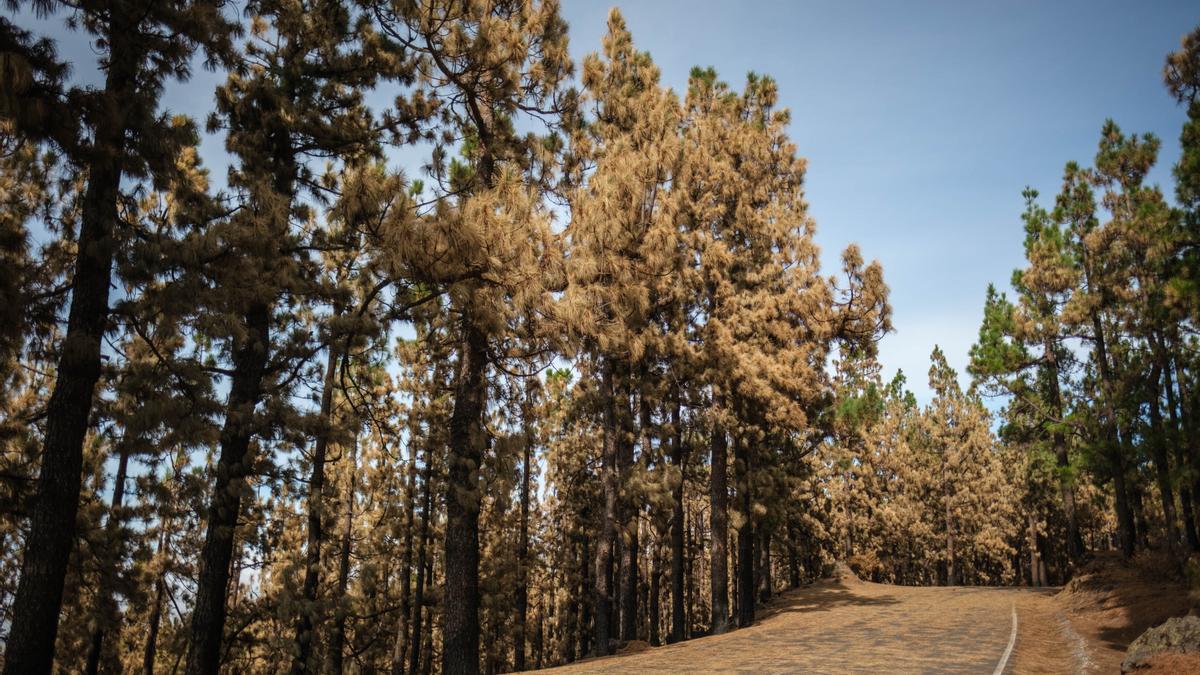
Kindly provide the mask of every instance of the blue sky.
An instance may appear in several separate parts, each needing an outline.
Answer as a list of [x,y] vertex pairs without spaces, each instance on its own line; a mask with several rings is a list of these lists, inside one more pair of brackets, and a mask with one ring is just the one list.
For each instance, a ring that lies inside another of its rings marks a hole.
[[[618,3],[639,49],[648,50],[662,71],[664,83],[682,92],[692,65],[714,66],[724,80],[739,86],[748,70],[772,75],[779,83],[780,103],[793,111],[792,136],[808,161],[807,192],[826,269],[837,270],[838,255],[848,242],[859,242],[866,256],[881,260],[891,289],[896,331],[881,342],[881,360],[888,376],[902,367],[920,401],[928,401],[928,356],[937,342],[965,384],[967,353],[976,337],[987,283],[1007,286],[1012,270],[1022,263],[1021,191],[1027,184],[1052,201],[1066,161],[1092,162],[1102,123],[1110,116],[1127,132],[1154,132],[1164,143],[1153,181],[1173,193],[1170,169],[1178,157],[1177,141],[1184,114],[1162,87],[1160,73],[1165,56],[1200,19],[1200,4],[1193,2],[729,2],[658,0]],[[575,56],[598,50],[611,1],[562,0]]]
[[[1111,116],[1127,132],[1154,132],[1164,141],[1160,163],[1150,178],[1172,193],[1170,167],[1178,158],[1177,137],[1185,114],[1165,92],[1159,77],[1164,57],[1200,19],[1200,6],[1193,2],[834,2],[645,0],[619,4],[638,48],[649,51],[662,70],[664,83],[682,92],[692,65],[713,66],[722,78],[739,87],[748,71],[770,74],[779,82],[780,102],[794,113],[791,134],[808,162],[807,193],[828,272],[836,270],[840,250],[857,241],[867,257],[881,260],[891,289],[896,331],[880,344],[886,376],[902,367],[920,401],[928,401],[928,355],[937,342],[961,376],[981,318],[984,293],[989,281],[1006,287],[1012,270],[1021,264],[1021,190],[1028,184],[1052,200],[1066,160],[1092,161],[1102,122]],[[611,0],[561,0],[575,58],[599,49]],[[189,83],[169,86],[165,107],[203,119],[211,108],[213,88],[224,76],[199,70]],[[25,15],[19,20],[58,38],[61,55],[74,61],[76,77],[93,79],[95,54],[80,34],[61,30],[61,15],[43,23]],[[201,151],[219,183],[225,170],[221,138],[207,138]],[[416,177],[418,168],[410,153],[396,153],[393,160]]]

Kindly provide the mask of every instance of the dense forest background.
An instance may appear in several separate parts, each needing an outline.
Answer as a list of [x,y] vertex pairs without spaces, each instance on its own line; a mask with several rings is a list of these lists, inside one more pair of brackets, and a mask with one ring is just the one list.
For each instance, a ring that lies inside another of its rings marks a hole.
[[[803,189],[805,174],[772,78],[752,73],[737,87],[698,67],[682,93],[666,88],[614,9],[600,51],[573,64],[566,25],[554,0],[341,0],[14,2],[0,24],[0,612],[4,672],[499,672],[566,663],[640,639],[656,645],[747,626],[774,594],[827,574],[839,560],[867,579],[903,584],[1060,584],[1095,551],[1156,552],[1191,570],[1200,534],[1200,29],[1165,60],[1165,92],[1187,109],[1172,197],[1145,181],[1162,141],[1105,124],[1090,164],[1067,163],[1053,201],[1027,189],[1022,223],[1027,260],[1006,291],[989,288],[966,387],[932,344],[929,405],[919,406],[902,374],[884,382],[875,345],[893,328],[883,269],[850,245],[838,270],[821,270]],[[103,83],[81,84],[49,41],[22,27],[17,10],[64,22],[102,55]],[[228,74],[207,120],[162,112],[162,90],[201,65]],[[213,188],[198,146],[200,125],[224,138],[231,164],[222,190]],[[403,146],[423,161],[389,167],[384,152]],[[365,93],[387,93],[387,109],[366,106]]]

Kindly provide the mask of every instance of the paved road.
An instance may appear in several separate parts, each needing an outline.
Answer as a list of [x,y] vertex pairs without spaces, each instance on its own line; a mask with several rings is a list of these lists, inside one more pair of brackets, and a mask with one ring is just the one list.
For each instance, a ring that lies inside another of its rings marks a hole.
[[[1003,672],[1073,672],[1069,649],[1058,649],[1058,633],[1047,595],[1029,590],[957,587],[945,588],[898,587],[849,580],[821,582],[778,598],[767,608],[766,617],[755,626],[725,634],[625,655],[582,662],[552,671],[558,673],[718,672],[775,673],[994,673],[1012,639],[1015,646]],[[1020,629],[1013,639],[1013,613],[1015,609]]]

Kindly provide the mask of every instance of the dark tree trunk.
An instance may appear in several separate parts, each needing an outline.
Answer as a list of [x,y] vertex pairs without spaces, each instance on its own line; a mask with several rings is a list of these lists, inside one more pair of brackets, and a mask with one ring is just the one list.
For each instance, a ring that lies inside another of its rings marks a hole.
[[1167,445],[1161,412],[1160,396],[1161,369],[1157,365],[1152,370],[1149,403],[1150,430],[1151,436],[1150,441],[1157,481],[1162,503],[1167,547],[1172,553],[1177,552],[1179,540],[1174,503],[1174,493],[1172,489]]
[[545,616],[544,612],[545,608],[541,598],[543,597],[539,593],[537,605],[537,624],[533,639],[534,667],[539,670],[543,667],[544,644]]
[[[422,644],[422,652],[421,675],[431,675],[433,670],[433,629],[425,631]],[[430,567],[426,568],[426,578],[427,590],[432,581],[433,572],[431,567],[432,565],[432,559],[429,562]],[[425,612],[425,617],[426,623],[432,626],[433,622],[433,608],[427,608]]]
[[580,618],[578,624],[578,654],[581,659],[590,653],[590,639],[593,634],[590,625],[593,619],[593,607],[588,601],[589,594],[588,589],[594,588],[591,572],[596,566],[592,562],[592,558],[589,548],[589,539],[585,534],[581,542],[581,556],[580,560],[582,569],[580,574],[581,586],[579,590],[578,600],[580,604]]
[[111,628],[118,628],[120,617],[113,595],[118,569],[123,559],[119,553],[122,547],[118,543],[122,509],[129,456],[127,445],[123,441],[120,445],[117,471],[115,476],[110,509],[106,523],[106,545],[112,547],[109,558],[104,564],[97,594],[95,624],[92,634],[85,669],[86,675],[96,675],[99,671],[106,633]]
[[944,522],[946,542],[946,585],[951,586],[958,585],[960,581],[957,572],[957,559],[955,529],[952,508],[952,502],[951,479],[944,465],[942,471],[944,511]]
[[110,56],[100,116],[95,126],[94,149],[87,163],[87,185],[83,198],[66,333],[62,340],[53,389],[45,413],[45,434],[42,446],[40,472],[32,504],[19,581],[11,611],[12,622],[6,644],[4,675],[25,675],[51,672],[67,567],[74,542],[82,479],[83,445],[88,430],[95,389],[101,373],[101,342],[108,325],[110,290],[114,257],[114,230],[119,226],[118,197],[126,159],[125,103],[135,85],[138,60],[136,39],[118,8],[109,17]]
[[749,443],[739,438],[735,443],[736,460],[735,467],[738,508],[742,516],[743,525],[738,531],[738,546],[737,583],[738,605],[737,610],[739,627],[746,627],[753,624],[755,616],[755,528],[752,515],[752,503],[751,453]]
[[143,652],[142,675],[153,675],[157,649],[157,641],[161,619],[161,613],[165,591],[165,571],[158,575],[155,585],[155,589],[148,621],[148,630]]
[[1135,540],[1142,549],[1148,548],[1149,542],[1149,528],[1143,489],[1140,482],[1136,478],[1126,483],[1134,516],[1135,526]]
[[[358,442],[356,429],[352,438],[348,456],[348,467],[349,473],[342,497],[342,531],[338,556],[338,571],[335,598],[340,599],[344,597],[348,587],[353,538],[354,501],[357,485],[357,452]],[[327,666],[326,671],[334,675],[341,675],[343,668],[347,615],[345,605],[339,602],[338,607],[335,612],[333,628],[330,640]]]
[[340,358],[340,350],[330,345],[328,352],[319,411],[320,427],[315,439],[307,496],[307,537],[305,557],[305,574],[302,589],[302,599],[295,627],[295,639],[297,650],[291,665],[292,675],[313,672],[312,649],[318,589],[320,581],[321,549],[324,538],[323,525],[325,466],[332,422],[332,405],[337,366]]
[[684,625],[684,639],[690,638],[693,634],[693,628],[695,600],[695,535],[694,531],[699,525],[688,518],[685,512],[685,540],[684,547],[687,573],[685,579],[686,615]]
[[760,579],[759,588],[759,601],[764,604],[770,601],[773,594],[773,582],[771,564],[771,532],[763,528],[759,533],[760,550],[759,575]]
[[517,584],[515,601],[517,613],[516,628],[514,636],[514,668],[518,671],[526,670],[526,630],[528,607],[528,529],[530,506],[530,492],[531,484],[530,473],[534,439],[533,440],[532,382],[527,382],[522,416],[524,437],[521,474],[519,540],[517,544]]
[[650,550],[651,562],[648,596],[648,633],[649,643],[653,646],[660,646],[660,581],[661,571],[659,551],[658,546],[652,546]]
[[400,565],[401,589],[400,615],[397,619],[396,635],[391,658],[390,671],[392,675],[403,675],[409,648],[409,627],[412,608],[411,593],[413,554],[413,531],[415,524],[414,512],[416,507],[416,485],[417,477],[418,445],[415,439],[410,438],[409,447],[409,464],[406,478],[405,493],[405,525],[403,543],[404,551]]
[[620,608],[619,635],[622,641],[636,640],[636,630],[639,547],[640,501],[638,495],[630,494],[626,489],[635,459],[634,448],[634,438],[637,433],[632,405],[633,393],[629,368],[625,372],[620,389],[620,414],[623,433],[620,435],[619,454],[620,499],[618,504],[620,547],[619,601]]
[[[1185,440],[1190,434],[1186,421],[1187,417],[1186,412],[1179,404],[1172,375],[1172,364],[1169,359],[1164,368],[1164,388],[1166,395],[1171,426],[1175,433],[1172,439],[1176,464],[1182,472],[1189,466],[1185,453]],[[1200,551],[1200,540],[1197,536],[1196,523],[1192,491],[1186,480],[1181,480],[1179,486],[1180,501],[1186,545],[1189,551]]]
[[639,572],[639,509],[631,508],[626,511],[632,514],[626,526],[627,533],[621,550],[622,558],[620,581],[621,591],[621,608],[620,635],[623,642],[637,639],[636,631],[637,627]]
[[259,302],[249,310],[244,318],[245,335],[234,343],[234,372],[228,397],[225,421],[220,436],[220,454],[208,511],[206,537],[200,556],[200,568],[191,626],[191,641],[186,671],[190,675],[216,675],[219,669],[226,612],[226,591],[229,584],[236,525],[241,511],[242,481],[249,474],[251,458],[249,454],[250,442],[255,429],[254,410],[262,396],[262,387],[270,346],[270,306]]
[[479,542],[478,521],[481,503],[478,482],[484,442],[483,416],[486,405],[487,341],[472,308],[467,307],[462,324],[462,345],[456,380],[455,400],[450,422],[447,482],[445,497],[447,516],[445,536],[445,578],[443,610],[443,675],[460,675],[480,672],[479,643],[480,631],[479,608]]
[[422,646],[422,620],[425,602],[425,592],[430,583],[430,574],[426,572],[429,545],[431,541],[431,526],[433,503],[433,490],[432,486],[434,453],[431,441],[426,447],[422,477],[422,511],[418,544],[414,602],[412,610],[409,675],[417,675],[421,672]]
[[[1200,432],[1195,426],[1196,420],[1193,416],[1193,401],[1186,381],[1187,376],[1180,366],[1178,352],[1178,339],[1173,339],[1172,344],[1176,345],[1174,360],[1175,382],[1178,392],[1178,405],[1183,446],[1189,459],[1186,464],[1181,461],[1181,466],[1188,465],[1192,470],[1192,481],[1190,487],[1192,510],[1195,519],[1200,519]],[[1200,520],[1195,521],[1195,536],[1200,540]]]
[[613,382],[613,364],[607,361],[603,366],[602,394],[603,399],[603,463],[601,467],[604,497],[604,508],[602,529],[596,545],[594,578],[595,582],[594,617],[594,652],[597,656],[610,654],[611,627],[613,604],[613,541],[616,535],[618,494],[616,437],[619,432],[617,427],[615,394]]
[[789,586],[792,590],[799,588],[801,584],[801,575],[796,528],[790,516],[789,516],[787,528],[788,530],[788,539],[787,543],[788,555]]
[[672,486],[672,513],[670,530],[671,566],[671,630],[668,641],[672,643],[684,640],[685,608],[684,597],[684,497],[686,462],[685,448],[683,444],[680,414],[680,404],[677,398],[672,409],[672,426],[674,431],[672,441],[672,462],[678,473],[678,480]]
[[[620,535],[621,531],[619,515],[613,538],[611,543],[613,563],[611,569],[611,574],[608,587],[611,591],[611,600],[609,616],[609,634],[610,638],[609,651],[614,652],[619,641],[620,631],[620,586],[623,543]],[[620,502],[618,497],[618,514],[620,513]]]
[[[728,499],[727,476],[727,440],[724,428],[714,427],[711,437],[710,516],[711,544],[711,561],[710,565],[711,581],[711,616],[710,627],[712,635],[728,631],[729,608],[728,579],[728,522],[727,505]],[[719,400],[714,400],[714,408],[720,405]]]

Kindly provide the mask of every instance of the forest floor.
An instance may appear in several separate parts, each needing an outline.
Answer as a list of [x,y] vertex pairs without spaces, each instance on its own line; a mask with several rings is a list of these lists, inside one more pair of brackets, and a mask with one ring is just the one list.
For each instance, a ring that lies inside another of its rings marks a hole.
[[[1196,599],[1182,582],[1167,560],[1153,554],[1143,554],[1129,563],[1122,563],[1117,555],[1101,553],[1083,567],[1054,599],[1059,612],[1069,619],[1069,637],[1086,642],[1088,650],[1085,664],[1091,672],[1119,672],[1128,645],[1148,628],[1159,624],[1172,617],[1188,614],[1196,606]],[[1200,654],[1165,655],[1152,661],[1154,672],[1200,672]]]
[[[587,660],[553,670],[557,673],[716,672],[799,672],[822,673],[886,672],[995,673],[1003,660],[1003,673],[1118,673],[1126,646],[1146,628],[1170,617],[1187,613],[1191,603],[1183,586],[1166,579],[1147,579],[1142,571],[1101,559],[1083,570],[1065,589],[970,587],[911,587],[869,583],[850,576],[821,581],[777,596],[760,612],[760,621],[748,628],[656,648],[635,642],[617,656]],[[1163,662],[1156,672],[1187,672],[1196,662],[1185,664]],[[1017,626],[1013,640],[1014,612]]]

